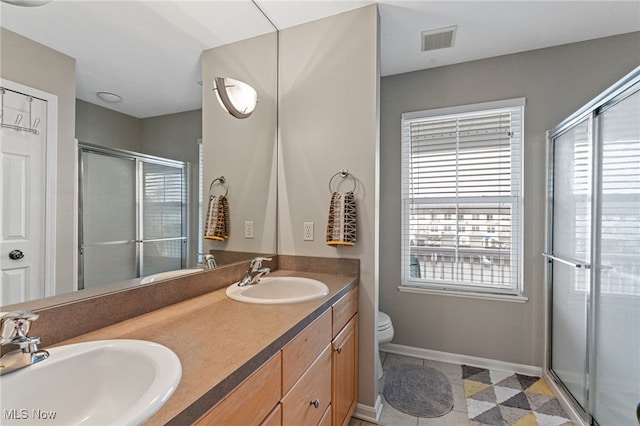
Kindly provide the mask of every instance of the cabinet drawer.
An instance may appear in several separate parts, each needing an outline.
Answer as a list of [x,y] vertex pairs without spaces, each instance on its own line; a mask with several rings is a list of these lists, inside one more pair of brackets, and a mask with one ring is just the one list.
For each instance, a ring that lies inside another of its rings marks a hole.
[[358,289],[356,288],[345,295],[332,306],[332,335],[334,338],[353,316],[358,310]]
[[282,412],[281,405],[279,402],[276,406],[268,416],[259,426],[282,426]]
[[281,393],[281,355],[280,351],[256,370],[253,374],[237,387],[227,396],[196,422],[197,426],[210,425],[228,425],[233,424],[246,426],[259,424],[271,411],[280,399]]
[[[331,369],[331,345],[327,345],[323,352],[313,363],[300,379],[284,397],[282,400],[283,418],[283,425],[294,425],[298,426],[309,425],[317,425],[322,418],[331,401],[331,374],[327,374]],[[317,400],[317,407],[313,404]]]
[[285,394],[291,387],[302,375],[331,340],[331,312],[327,310],[283,348],[282,353],[282,380],[283,394]]
[[330,403],[322,418],[318,424],[318,426],[331,426],[332,418],[332,407]]

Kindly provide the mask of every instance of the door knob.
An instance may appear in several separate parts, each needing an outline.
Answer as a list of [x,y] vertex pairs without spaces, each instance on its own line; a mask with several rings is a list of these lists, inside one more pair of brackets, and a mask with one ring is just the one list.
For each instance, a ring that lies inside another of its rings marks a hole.
[[9,254],[9,258],[13,260],[18,260],[23,258],[24,257],[24,253],[20,250],[12,250]]

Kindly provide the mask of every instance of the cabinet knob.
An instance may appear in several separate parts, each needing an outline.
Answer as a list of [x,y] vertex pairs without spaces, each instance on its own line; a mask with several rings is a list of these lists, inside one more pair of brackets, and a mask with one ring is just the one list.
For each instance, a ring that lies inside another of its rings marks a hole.
[[312,405],[316,408],[319,408],[320,404],[320,403],[319,399],[315,399],[310,401],[310,405]]
[[339,355],[341,353],[342,349],[343,348],[339,347],[335,349],[335,353],[336,351]]

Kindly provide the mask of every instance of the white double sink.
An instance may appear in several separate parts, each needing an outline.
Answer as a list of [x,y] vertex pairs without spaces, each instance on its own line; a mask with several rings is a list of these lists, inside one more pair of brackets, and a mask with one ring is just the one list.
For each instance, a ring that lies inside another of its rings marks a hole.
[[46,424],[51,425],[138,425],[153,415],[171,396],[180,381],[182,373],[181,363],[175,353],[164,346],[151,342],[139,340],[106,340],[74,344],[48,349],[50,355],[48,359],[0,377],[0,400],[2,408],[2,425]]
[[240,286],[236,283],[230,286],[226,290],[226,295],[232,299],[243,302],[259,304],[282,304],[299,303],[314,300],[322,297],[328,294],[329,290],[325,284],[317,280],[307,278],[286,276],[287,277],[271,277],[261,278],[259,283],[246,286]]
[[[0,376],[0,405],[3,425],[40,423],[50,425],[137,425],[151,417],[172,395],[181,379],[182,369],[180,361],[175,353],[166,347],[156,343],[139,340],[102,340],[68,345],[48,349],[50,355],[48,359],[5,375]],[[233,284],[225,290],[228,297],[237,301],[260,304],[283,304],[304,302],[320,298],[328,294],[329,290],[325,284],[313,279],[297,277],[265,277],[256,284],[243,287]]]

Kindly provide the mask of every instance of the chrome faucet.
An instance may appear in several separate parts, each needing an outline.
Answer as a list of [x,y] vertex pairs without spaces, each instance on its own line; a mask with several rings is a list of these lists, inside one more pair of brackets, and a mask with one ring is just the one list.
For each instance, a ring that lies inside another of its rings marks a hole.
[[198,253],[203,257],[203,261],[202,266],[206,269],[213,269],[217,267],[217,264],[214,255],[212,254]]
[[0,313],[0,329],[1,333],[0,350],[10,345],[17,345],[18,349],[3,353],[0,359],[0,376],[47,359],[49,355],[48,351],[37,349],[40,342],[40,337],[28,337],[28,333],[32,322],[38,319],[38,315],[30,311],[16,311],[14,312],[6,312]]
[[249,269],[246,275],[238,284],[238,286],[246,286],[256,284],[259,282],[261,277],[266,274],[270,273],[270,268],[262,268],[262,261],[271,261],[273,258],[257,257],[251,260]]

